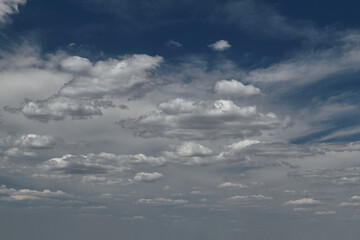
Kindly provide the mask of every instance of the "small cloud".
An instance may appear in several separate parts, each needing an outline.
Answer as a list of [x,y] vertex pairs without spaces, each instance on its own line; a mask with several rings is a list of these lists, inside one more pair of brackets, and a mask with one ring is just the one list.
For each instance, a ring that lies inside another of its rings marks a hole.
[[241,200],[245,201],[254,200],[271,200],[272,198],[273,197],[269,197],[262,195],[236,195],[238,196],[234,196],[227,199],[227,200],[234,201],[234,200],[236,201]]
[[183,44],[179,42],[172,40],[168,40],[168,42],[166,44],[168,47],[175,48],[183,46]]
[[315,200],[311,198],[302,198],[304,199],[292,200],[288,201],[283,204],[285,205],[316,205],[321,204],[323,203],[318,200]]
[[251,84],[245,85],[242,83],[236,80],[232,79],[233,80],[221,80],[216,82],[214,90],[219,95],[227,97],[248,97],[257,95],[261,93],[260,89],[255,87]]
[[239,183],[225,182],[221,184],[217,187],[222,188],[241,188],[239,189],[243,188],[247,188],[247,186],[243,184]]
[[223,51],[231,47],[231,45],[225,40],[220,40],[216,42],[208,45],[209,47],[215,51]]

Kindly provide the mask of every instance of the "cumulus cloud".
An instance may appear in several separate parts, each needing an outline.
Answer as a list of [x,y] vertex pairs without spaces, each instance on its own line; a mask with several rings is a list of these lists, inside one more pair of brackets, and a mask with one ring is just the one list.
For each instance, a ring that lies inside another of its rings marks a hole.
[[19,12],[19,6],[22,5],[26,4],[27,0],[1,0],[0,3],[0,24],[3,23],[5,23],[8,19],[8,15],[10,15],[15,14]]
[[159,198],[158,198],[149,198],[145,199],[139,199],[137,202],[137,203],[142,204],[151,205],[164,206],[179,205],[183,205],[189,203],[189,201],[188,200],[180,199]]
[[255,106],[240,107],[230,100],[217,100],[211,104],[203,102],[197,102],[178,98],[159,104],[156,111],[149,112],[144,114],[137,119],[131,119],[121,120],[119,123],[122,127],[132,129],[136,135],[146,138],[155,137],[160,137],[175,138],[187,140],[198,140],[228,138],[244,138],[244,137],[261,135],[262,131],[276,128],[284,126],[284,122],[279,119],[275,114],[271,113],[263,114],[258,112]]
[[260,89],[255,87],[251,84],[245,85],[242,83],[238,81],[233,79],[234,80],[221,80],[216,82],[215,85],[214,89],[217,94],[226,97],[248,97],[260,94],[261,90]]
[[216,42],[208,45],[210,48],[216,51],[224,51],[232,46],[227,42],[229,41],[224,40],[220,40]]
[[48,189],[41,191],[26,189],[21,189],[17,190],[13,188],[8,188],[4,185],[0,185],[0,200],[7,201],[23,201],[51,199],[67,198],[71,197],[71,195],[59,190],[55,191],[47,190]]
[[294,206],[301,205],[317,205],[322,204],[322,202],[318,200],[316,200],[312,198],[305,198],[301,199],[295,200],[290,200],[284,203],[284,205],[296,205]]
[[273,198],[271,197],[270,197],[262,195],[238,195],[228,198],[227,199],[227,200],[232,201],[241,201],[258,200],[270,200]]
[[156,172],[149,173],[147,172],[139,172],[138,174],[137,172],[133,179],[134,181],[139,182],[153,182],[160,179],[164,177],[163,174]]

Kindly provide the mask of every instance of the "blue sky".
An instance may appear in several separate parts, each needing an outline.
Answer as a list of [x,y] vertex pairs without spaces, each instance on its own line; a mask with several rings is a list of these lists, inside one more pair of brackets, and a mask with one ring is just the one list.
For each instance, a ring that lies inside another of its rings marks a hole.
[[50,239],[103,240],[124,239],[245,239],[286,239],[353,240],[359,235],[360,205],[360,125],[359,98],[360,34],[358,2],[350,0],[345,1],[219,0],[161,0],[155,1],[101,0],[0,0],[0,236],[4,239]]

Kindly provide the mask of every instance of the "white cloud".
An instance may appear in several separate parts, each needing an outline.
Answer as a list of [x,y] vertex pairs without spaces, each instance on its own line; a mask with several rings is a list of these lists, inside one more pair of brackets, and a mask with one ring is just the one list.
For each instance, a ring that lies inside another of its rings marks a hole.
[[0,185],[0,198],[1,200],[10,201],[17,201],[36,200],[51,199],[62,198],[66,198],[71,197],[71,195],[59,190],[55,191],[47,190],[48,189],[41,191],[26,189],[21,189],[17,190],[13,188],[8,188],[4,185]]
[[231,197],[226,199],[232,201],[237,201],[241,200],[245,201],[254,200],[270,200],[273,198],[271,197],[270,197],[262,195],[238,195],[236,196]]
[[245,85],[238,81],[233,79],[234,80],[221,80],[216,82],[215,85],[214,89],[217,94],[226,97],[248,97],[256,95],[260,95],[261,91],[260,89],[255,87],[251,84]]
[[5,23],[7,20],[8,15],[10,15],[15,14],[19,12],[19,5],[23,5],[26,4],[27,0],[1,0],[0,3],[0,23]]
[[139,182],[153,182],[157,180],[162,179],[164,177],[163,174],[156,172],[149,173],[147,172],[139,172],[138,174],[137,172],[133,179],[134,181]]
[[360,196],[353,196],[349,199],[356,201],[360,201]]
[[140,199],[136,202],[140,204],[153,205],[165,206],[168,205],[183,205],[189,203],[189,201],[187,200],[181,199],[177,199],[159,198],[150,198],[146,199]]
[[321,201],[310,198],[302,198],[304,199],[292,200],[288,201],[283,204],[285,205],[315,205],[322,204],[322,202]]
[[225,40],[220,40],[216,42],[208,45],[211,48],[216,51],[223,51],[231,47],[231,45]]

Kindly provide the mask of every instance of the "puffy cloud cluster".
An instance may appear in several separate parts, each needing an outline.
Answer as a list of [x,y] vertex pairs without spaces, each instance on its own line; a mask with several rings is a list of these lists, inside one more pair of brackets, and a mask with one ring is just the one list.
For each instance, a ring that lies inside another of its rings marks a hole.
[[26,4],[27,0],[1,0],[0,3],[0,24],[3,23],[5,23],[7,20],[8,15],[10,15],[15,14],[19,12],[19,6],[22,5]]
[[261,93],[260,89],[255,87],[251,84],[245,85],[242,83],[236,80],[232,79],[233,80],[221,80],[216,82],[215,85],[214,89],[217,94],[226,97],[248,97],[257,95]]
[[[152,71],[158,67],[163,60],[160,56],[151,56],[144,54],[136,54],[123,56],[116,59],[111,58],[93,63],[88,59],[77,56],[70,56],[61,52],[54,55],[47,56],[46,61],[37,55],[31,54],[29,61],[38,67],[46,70],[50,72],[54,71],[72,76],[72,79],[61,87],[57,94],[52,95],[45,99],[35,100],[26,99],[24,103],[18,108],[12,108],[8,106],[4,109],[10,112],[21,112],[25,117],[43,122],[63,120],[67,118],[78,119],[86,119],[102,115],[101,108],[116,107],[110,100],[103,100],[107,97],[136,96],[142,96],[146,90],[158,82],[153,77]],[[25,68],[29,68],[28,64],[20,67]]]
[[42,149],[46,149],[53,148],[57,144],[62,141],[60,138],[56,138],[52,136],[48,135],[28,134],[24,134],[19,137],[13,136],[8,136],[0,139],[0,148],[4,149],[3,155],[10,157],[36,157],[34,150]]
[[144,114],[137,119],[130,119],[122,120],[118,123],[125,128],[133,129],[136,135],[146,138],[155,137],[161,137],[174,138],[186,140],[211,140],[222,138],[240,138],[261,135],[262,131],[276,128],[284,126],[284,122],[279,119],[275,114],[271,113],[264,114],[257,112],[256,107],[252,106],[241,107],[229,100],[218,100],[210,104],[203,102],[198,102],[177,98],[158,105],[157,110]]
[[[122,182],[123,175],[137,167],[146,166],[160,166],[165,164],[166,160],[162,157],[152,157],[141,154],[133,155],[117,155],[109,153],[104,153],[96,154],[90,153],[86,155],[74,155],[68,154],[58,158],[53,158],[38,165],[38,173],[34,176],[57,178],[64,178],[68,177],[81,176],[83,182],[99,183],[106,184],[112,184]],[[137,181],[154,181],[163,177],[161,173],[148,173],[142,172],[135,175],[134,180]]]

